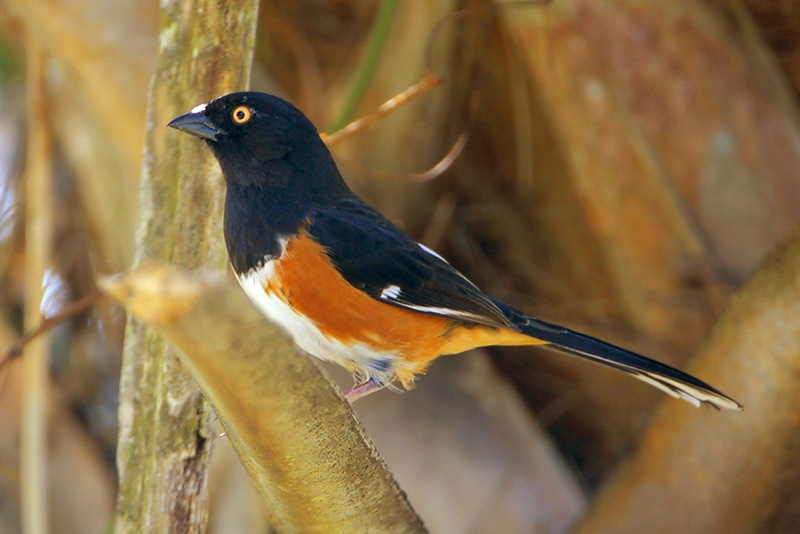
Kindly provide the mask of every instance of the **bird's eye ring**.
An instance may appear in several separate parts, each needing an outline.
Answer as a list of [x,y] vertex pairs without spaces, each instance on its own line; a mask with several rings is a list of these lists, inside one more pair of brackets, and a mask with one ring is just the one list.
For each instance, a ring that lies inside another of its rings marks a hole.
[[250,120],[252,116],[252,112],[249,107],[244,105],[237,106],[232,112],[231,116],[234,123],[239,124],[244,124]]

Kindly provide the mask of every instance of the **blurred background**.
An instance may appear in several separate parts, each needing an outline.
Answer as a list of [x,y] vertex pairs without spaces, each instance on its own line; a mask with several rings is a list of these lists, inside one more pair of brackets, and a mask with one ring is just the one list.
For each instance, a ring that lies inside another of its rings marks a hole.
[[[746,0],[663,2],[635,0],[558,0],[547,2],[293,0],[261,3],[252,88],[286,97],[306,113],[323,133],[333,131],[433,73],[442,83],[332,148],[343,174],[354,190],[420,241],[440,252],[488,293],[548,321],[561,323],[684,368],[731,296],[794,224],[800,207],[800,114],[800,12],[789,2]],[[544,350],[495,348],[437,362],[415,391],[401,395],[383,391],[356,404],[356,410],[411,501],[433,532],[567,532],[617,465],[633,451],[660,402],[677,402],[629,377]],[[159,42],[159,3],[127,0],[3,0],[0,4],[0,350],[22,334],[27,268],[23,177],[30,91],[25,82],[25,49],[34,43],[44,49],[44,128],[51,141],[53,238],[42,309],[48,315],[92,290],[96,276],[125,270],[132,262],[148,90]],[[91,310],[54,330],[50,340],[48,476],[54,533],[102,532],[110,527],[115,498],[116,409],[124,312],[101,300]],[[217,443],[211,480],[211,532],[269,532],[265,516],[225,439]],[[4,369],[0,409],[0,533],[19,533],[19,364]],[[443,161],[449,164],[442,174],[421,175]],[[376,52],[374,63],[364,65],[368,49]],[[344,387],[350,378],[330,369]],[[696,417],[720,417],[703,409]]]

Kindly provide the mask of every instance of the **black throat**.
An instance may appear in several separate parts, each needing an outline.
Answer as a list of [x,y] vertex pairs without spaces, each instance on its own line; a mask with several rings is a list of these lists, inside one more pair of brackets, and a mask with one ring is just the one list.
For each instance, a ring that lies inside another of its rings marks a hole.
[[230,260],[235,272],[240,275],[262,265],[267,260],[281,256],[284,241],[298,232],[303,225],[308,224],[317,208],[327,206],[353,194],[343,181],[326,147],[320,140],[318,145],[313,144],[287,151],[279,157],[258,158],[211,144],[225,176],[227,187],[224,218],[224,233]]

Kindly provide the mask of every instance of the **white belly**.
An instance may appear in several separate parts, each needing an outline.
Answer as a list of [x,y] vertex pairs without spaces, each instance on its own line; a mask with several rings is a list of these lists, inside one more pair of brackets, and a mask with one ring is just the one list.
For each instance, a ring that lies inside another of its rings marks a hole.
[[276,324],[289,334],[300,349],[320,359],[334,362],[347,368],[356,374],[356,379],[359,383],[373,378],[388,386],[394,379],[397,355],[375,350],[362,343],[346,345],[325,335],[312,320],[294,311],[287,303],[274,293],[268,293],[264,288],[275,273],[277,259],[266,261],[263,267],[236,276],[239,283],[245,293],[257,308],[271,321]]

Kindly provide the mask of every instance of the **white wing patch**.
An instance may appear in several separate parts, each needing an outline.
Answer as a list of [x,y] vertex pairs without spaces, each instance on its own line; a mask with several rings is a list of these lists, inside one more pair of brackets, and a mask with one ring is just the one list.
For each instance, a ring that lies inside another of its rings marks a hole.
[[[450,265],[448,261],[440,255],[428,247],[420,243],[417,243],[421,249],[428,254],[432,256],[437,258],[447,264]],[[464,280],[477,289],[477,286],[464,275],[459,271],[454,269],[455,273],[458,275]],[[476,318],[478,315],[470,314],[468,315]]]
[[441,307],[413,305],[406,302],[402,302],[401,305],[406,308],[412,309],[424,313],[428,313],[447,317],[468,318],[476,320],[482,319],[482,316],[470,312]]
[[[403,307],[426,313],[449,317],[476,319],[480,319],[479,315],[469,312],[442,307],[415,305],[405,301],[396,302]],[[396,285],[389,285],[384,288],[380,295],[380,300],[396,301],[400,298],[402,291],[400,287]],[[431,252],[433,255],[437,254]]]
[[[393,284],[385,287],[381,292],[379,298],[386,301],[392,301],[405,308],[412,309],[424,313],[447,317],[477,320],[479,321],[484,318],[481,315],[465,311],[442,307],[418,305],[414,305],[407,301],[399,301],[403,290],[398,286]],[[449,265],[449,263],[440,255],[428,247],[418,242],[417,244],[423,252],[440,260]],[[464,280],[475,287],[464,275],[457,271],[454,271]]]
[[449,264],[443,257],[428,247],[420,243],[418,243],[419,247],[424,251],[429,254]]
[[383,289],[380,295],[380,298],[386,300],[396,300],[400,296],[401,292],[401,288],[396,285],[389,285]]

